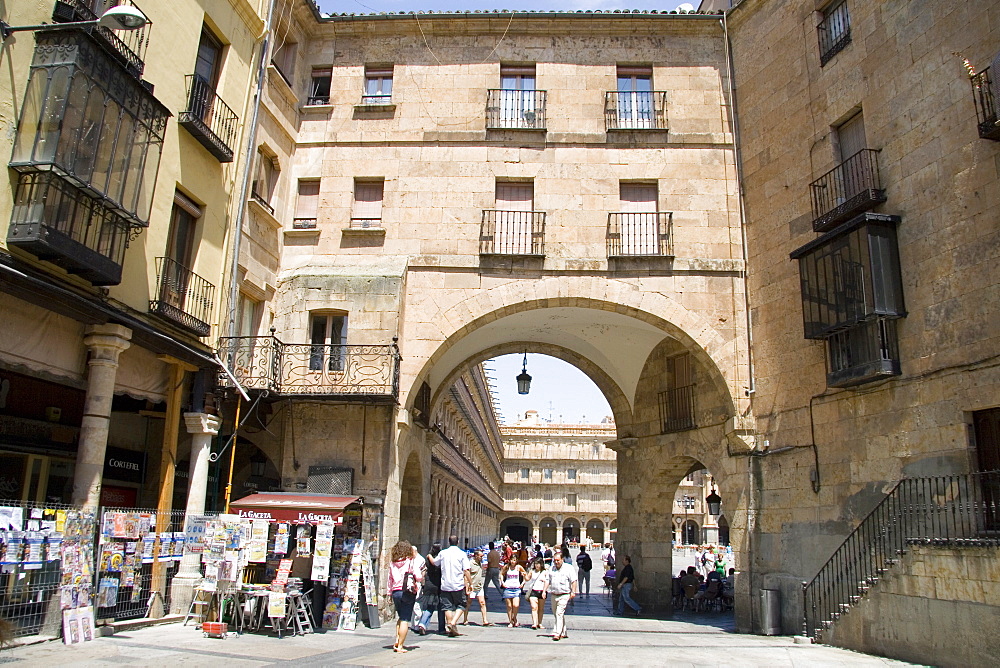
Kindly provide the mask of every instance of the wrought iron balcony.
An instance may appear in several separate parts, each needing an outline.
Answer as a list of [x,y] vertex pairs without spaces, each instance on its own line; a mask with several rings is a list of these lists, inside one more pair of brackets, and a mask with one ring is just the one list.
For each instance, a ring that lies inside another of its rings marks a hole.
[[363,94],[360,105],[365,106],[384,106],[392,104],[392,94]]
[[[372,345],[284,343],[272,335],[257,337],[224,337],[220,340],[218,354],[244,388],[251,390],[266,390],[281,396],[327,396],[331,398],[382,398],[395,400],[398,396],[400,354],[394,339],[390,345]],[[222,378],[223,384],[228,384],[228,379]]]
[[307,97],[306,106],[313,106],[330,105],[330,95],[324,95],[322,96],[311,96]]
[[826,10],[824,19],[817,28],[821,66],[824,65],[851,42],[850,19],[846,1],[842,0],[839,4]]
[[122,64],[129,73],[139,80],[144,70],[144,60],[149,41],[149,35],[152,23],[147,14],[131,0],[60,0],[55,3],[53,21],[59,23],[87,21],[96,20],[110,8],[116,6],[126,6],[135,7],[147,17],[147,22],[143,27],[135,30],[117,31],[99,26],[93,29],[92,35],[102,48]]
[[991,77],[990,68],[988,67],[978,73],[973,75],[971,79],[973,90],[979,136],[983,138],[1000,141],[1000,119],[997,112],[997,94],[1000,89],[1000,85],[995,85]]
[[221,162],[227,163],[233,161],[238,121],[237,115],[222,101],[208,81],[195,74],[186,75],[188,108],[181,112],[178,119],[179,124],[184,127],[215,157]]
[[813,220],[813,230],[820,232],[826,231],[845,221],[886,201],[885,191],[880,183],[877,149],[862,149],[810,184],[812,200]]
[[672,212],[625,213],[613,212],[609,214],[607,232],[607,252],[609,258],[622,257],[673,256],[671,229],[672,225]]
[[130,222],[104,203],[102,199],[90,196],[70,182],[53,172],[34,172],[19,176],[7,241],[10,246],[22,249],[42,260],[48,261],[99,286],[120,284],[125,253],[130,240],[143,228]]
[[524,90],[492,89],[488,92],[486,115],[486,129],[507,129],[544,130],[546,126],[546,91],[538,90]]
[[667,92],[663,91],[608,91],[606,95],[605,109],[606,125],[606,130],[667,130],[666,111]]
[[544,256],[544,240],[545,212],[536,211],[483,210],[480,240],[480,255],[540,256]]
[[255,189],[251,189],[251,198],[259,205],[266,210],[269,214],[274,215],[274,208],[263,195],[259,194]]
[[200,336],[207,336],[210,332],[210,319],[213,306],[215,286],[171,258],[161,257],[156,259],[157,273],[157,281],[156,298],[150,301],[150,312],[169,320]]

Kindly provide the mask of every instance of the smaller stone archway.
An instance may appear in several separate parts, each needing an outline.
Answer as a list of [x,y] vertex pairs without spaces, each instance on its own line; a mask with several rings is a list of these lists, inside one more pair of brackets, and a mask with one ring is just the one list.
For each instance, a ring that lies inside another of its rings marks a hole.
[[500,535],[509,537],[512,540],[526,544],[530,542],[533,534],[533,527],[532,523],[529,519],[522,517],[508,517],[501,522],[500,529]]
[[544,517],[539,524],[538,539],[541,544],[558,545],[558,528],[556,520],[551,517]]
[[687,545],[696,545],[700,543],[700,529],[698,523],[693,520],[687,520],[682,526],[682,544]]
[[429,514],[424,507],[424,484],[421,465],[417,453],[413,451],[407,460],[400,489],[400,517],[399,538],[407,540],[418,546],[422,545],[423,540],[425,519],[429,518]]
[[728,519],[724,515],[720,515],[718,519],[718,541],[719,545],[727,546],[730,545],[730,528]]
[[597,518],[595,518],[588,521],[586,525],[586,537],[588,538],[596,544],[603,544],[605,541],[605,526],[603,521]]
[[561,536],[562,542],[579,542],[581,537],[581,525],[579,520],[575,518],[568,518],[563,521]]

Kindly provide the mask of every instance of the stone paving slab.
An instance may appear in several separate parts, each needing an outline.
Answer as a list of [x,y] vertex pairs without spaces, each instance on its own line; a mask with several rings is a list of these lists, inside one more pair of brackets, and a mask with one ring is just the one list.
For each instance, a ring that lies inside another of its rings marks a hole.
[[[610,616],[610,601],[605,595],[579,598],[568,618],[569,638],[553,643],[548,631],[534,631],[524,625],[518,628],[466,626],[460,638],[449,638],[433,633],[423,637],[410,633],[406,645],[411,651],[402,655],[392,652],[394,623],[378,629],[361,628],[352,633],[330,631],[303,636],[282,638],[261,634],[231,635],[225,639],[207,638],[192,625],[170,624],[122,632],[73,647],[54,642],[0,650],[0,663],[29,666],[210,666],[214,668],[273,666],[419,666],[510,664],[577,666],[773,666],[777,667],[822,666],[871,666],[912,665],[831,647],[795,643],[791,637],[768,637],[733,633],[732,613],[676,613],[669,618],[624,617]],[[489,606],[489,619],[495,623],[506,617],[496,597]],[[518,620],[526,625],[530,617],[522,611]],[[552,616],[547,611],[544,624],[551,628]],[[469,619],[482,619],[475,609]]]

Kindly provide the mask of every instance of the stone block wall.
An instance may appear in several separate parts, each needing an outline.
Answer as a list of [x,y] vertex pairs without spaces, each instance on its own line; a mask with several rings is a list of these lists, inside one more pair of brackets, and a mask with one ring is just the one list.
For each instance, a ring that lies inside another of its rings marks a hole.
[[995,631],[1000,627],[1000,550],[994,547],[969,548],[913,546],[877,585],[823,637],[823,641],[837,646],[923,664],[949,666],[994,665],[1000,653],[1000,639]]

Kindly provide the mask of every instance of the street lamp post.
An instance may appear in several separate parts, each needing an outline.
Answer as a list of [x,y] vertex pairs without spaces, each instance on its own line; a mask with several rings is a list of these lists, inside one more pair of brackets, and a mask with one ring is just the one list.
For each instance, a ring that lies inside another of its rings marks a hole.
[[32,31],[30,32],[64,30],[95,26],[116,30],[135,30],[143,27],[148,23],[148,19],[137,8],[128,6],[116,6],[107,10],[99,19],[88,21],[48,24],[40,24],[20,26],[11,26],[0,19],[0,41],[5,41],[13,32]]

